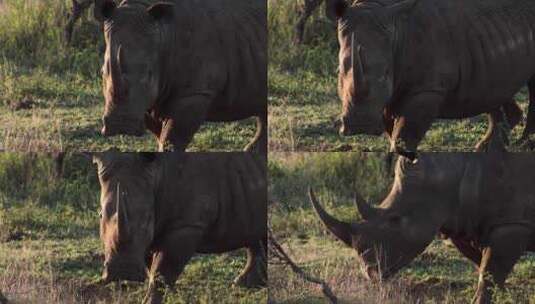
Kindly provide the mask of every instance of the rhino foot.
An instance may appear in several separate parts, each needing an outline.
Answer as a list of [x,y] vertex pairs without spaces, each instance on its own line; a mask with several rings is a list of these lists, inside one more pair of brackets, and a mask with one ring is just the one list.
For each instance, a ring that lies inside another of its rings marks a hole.
[[247,288],[261,288],[266,286],[266,281],[265,277],[260,274],[259,271],[252,271],[247,274],[238,276],[234,281],[233,284],[235,286]]
[[234,280],[233,285],[236,286],[248,288],[261,288],[266,286],[267,282],[266,263],[264,258],[260,257],[256,257],[254,262],[246,267],[246,269]]

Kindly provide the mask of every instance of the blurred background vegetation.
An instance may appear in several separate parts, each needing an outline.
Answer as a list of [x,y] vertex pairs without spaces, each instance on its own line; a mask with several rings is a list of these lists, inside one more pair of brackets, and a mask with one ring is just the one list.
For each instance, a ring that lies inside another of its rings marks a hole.
[[[58,168],[56,154],[34,154],[0,153],[0,291],[14,303],[140,303],[146,291],[146,284],[131,283],[120,288],[114,285],[97,288],[87,287],[98,279],[102,273],[103,255],[99,232],[100,189],[95,167],[89,159],[78,154],[65,154],[62,166]],[[245,251],[239,251],[217,255],[199,255],[193,258],[177,282],[177,293],[168,295],[166,303],[261,303],[266,301],[267,289],[253,290],[231,287],[232,280],[239,274],[246,262]]]
[[[100,69],[103,61],[104,41],[100,24],[93,19],[93,8],[85,9],[74,26],[71,42],[67,43],[64,30],[72,12],[72,0],[0,0],[0,146],[7,150],[26,151],[91,150],[100,151],[113,147],[129,151],[149,151],[158,149],[152,133],[142,137],[122,136],[111,138],[103,138],[100,134],[103,103]],[[255,121],[250,119],[239,122],[206,124],[195,137],[190,150],[242,150],[255,133]]]
[[[334,153],[281,153],[270,153],[269,166],[269,191],[270,195],[269,222],[275,237],[287,252],[306,272],[326,281],[340,299],[340,303],[386,303],[391,304],[408,303],[470,303],[476,287],[478,276],[474,265],[457,251],[453,245],[438,238],[416,259],[391,280],[382,284],[375,284],[366,280],[362,273],[356,252],[339,241],[328,232],[313,210],[308,198],[308,187],[312,186],[318,198],[327,211],[337,218],[350,222],[361,220],[353,202],[354,192],[358,189],[359,193],[372,204],[379,204],[389,192],[393,179],[393,170],[386,167],[385,154],[356,152]],[[276,262],[269,265],[270,294],[274,303],[327,303],[318,286],[304,282],[287,267]],[[505,291],[498,291],[495,296],[495,303],[535,303],[535,254],[527,254],[517,263],[512,274],[508,278]]]

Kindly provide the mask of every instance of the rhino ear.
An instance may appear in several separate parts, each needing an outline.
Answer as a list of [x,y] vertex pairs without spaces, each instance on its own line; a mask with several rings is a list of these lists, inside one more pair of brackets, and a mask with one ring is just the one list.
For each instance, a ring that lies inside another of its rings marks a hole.
[[173,3],[165,2],[160,2],[151,6],[147,9],[147,13],[151,16],[156,20],[171,20],[174,16],[174,5]]
[[115,1],[111,0],[95,0],[94,11],[94,16],[96,20],[100,22],[104,22],[106,20],[111,18],[116,7]]
[[345,14],[347,10],[349,5],[348,4],[345,0],[327,0],[326,3],[326,14],[328,18],[329,19],[333,21],[337,20],[343,17]]

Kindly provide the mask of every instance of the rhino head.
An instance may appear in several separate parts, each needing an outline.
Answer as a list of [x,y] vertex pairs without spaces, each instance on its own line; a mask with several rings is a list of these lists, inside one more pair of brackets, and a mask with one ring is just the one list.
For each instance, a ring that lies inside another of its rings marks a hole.
[[[409,263],[428,246],[434,238],[450,211],[446,201],[450,199],[449,195],[456,195],[451,185],[460,178],[455,178],[453,174],[449,175],[436,173],[432,176],[416,162],[404,158],[402,164],[398,161],[396,172],[396,179],[390,193],[378,207],[373,207],[364,200],[357,192],[355,196],[356,207],[363,220],[355,223],[349,223],[341,221],[328,214],[322,207],[311,188],[309,192],[310,200],[316,212],[329,231],[346,244],[356,250],[362,262],[363,269],[368,278],[378,280],[384,280],[395,274],[398,270]],[[442,188],[441,183],[447,185]]]
[[361,1],[350,7],[345,0],[327,0],[327,15],[335,17],[338,21],[339,59],[338,93],[342,103],[341,125],[339,133],[345,136],[359,134],[380,135],[385,129],[385,107],[392,97],[394,85],[394,60],[396,29],[396,20],[411,10],[417,0],[405,0],[389,6],[381,6],[374,2]]
[[133,154],[109,152],[95,154],[92,161],[98,165],[98,175],[101,188],[100,236],[104,246],[105,254],[104,270],[102,280],[106,282],[121,280],[142,281],[146,278],[146,269],[145,258],[149,252],[149,248],[153,240],[155,220],[155,192],[157,176],[157,163],[153,154]]
[[157,3],[148,7],[138,4],[129,4],[126,0],[118,7],[113,0],[96,0],[94,10],[95,18],[104,24],[104,33],[106,45],[104,63],[102,67],[103,89],[105,100],[102,134],[106,137],[121,134],[139,136],[143,135],[145,128],[145,113],[154,106],[161,92],[162,51],[163,43],[161,38],[166,24],[173,18],[174,5],[169,3]]

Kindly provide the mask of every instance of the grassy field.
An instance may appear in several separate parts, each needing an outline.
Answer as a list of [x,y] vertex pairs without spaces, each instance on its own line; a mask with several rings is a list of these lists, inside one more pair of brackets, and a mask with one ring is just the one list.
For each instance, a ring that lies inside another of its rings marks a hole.
[[[307,272],[326,281],[331,287],[342,303],[408,303],[469,303],[475,291],[478,276],[474,265],[460,253],[449,242],[437,239],[413,262],[385,284],[381,285],[368,282],[361,273],[356,252],[335,239],[325,228],[309,204],[306,189],[310,184],[328,211],[340,219],[356,221],[360,218],[353,204],[353,191],[357,188],[364,197],[374,203],[380,202],[388,192],[392,179],[392,173],[385,168],[384,155],[377,153],[275,153],[270,156],[269,168],[271,197],[274,202],[269,213],[272,230],[289,255]],[[269,266],[270,294],[275,303],[326,303],[318,286],[304,282],[287,268],[276,264]],[[495,295],[496,303],[535,303],[535,253],[523,256],[507,280],[505,291],[498,291]]]
[[[65,158],[63,178],[57,179],[52,158],[45,154],[31,155],[1,153],[0,158],[0,291],[13,303],[140,303],[148,284],[130,284],[119,287],[112,284],[99,288],[89,288],[101,275],[103,260],[103,251],[99,236],[99,187],[95,169],[90,161],[81,156],[70,155]],[[241,270],[245,263],[245,252],[237,251],[226,254],[214,255],[198,255],[189,263],[177,282],[177,293],[168,295],[166,303],[261,303],[267,300],[267,289],[253,290],[231,287],[232,280]]]
[[[388,150],[389,144],[384,136],[377,137],[363,135],[344,137],[338,135],[338,129],[335,124],[341,112],[341,103],[337,94],[338,45],[335,26],[325,17],[323,6],[310,18],[306,29],[304,43],[298,46],[292,42],[297,8],[304,1],[300,0],[285,1],[279,0],[268,0],[269,44],[269,129],[270,133],[269,144],[271,151],[372,151],[383,152]],[[437,121],[427,134],[419,149],[423,151],[471,151],[477,142],[487,130],[487,118],[482,115],[470,119]],[[524,88],[515,98],[524,110],[527,105],[527,92]],[[513,130],[513,141],[519,138],[524,126],[523,124]],[[522,150],[521,146],[511,146],[510,150]]]
[[[88,10],[75,27],[74,37],[70,46],[65,46],[63,35],[64,24],[67,20],[66,15],[70,8],[71,0],[1,0],[0,5],[0,147],[6,150],[29,151],[85,150],[100,151],[113,147],[128,151],[150,151],[158,149],[153,135],[148,133],[142,137],[121,136],[113,138],[105,138],[100,135],[101,123],[104,101],[101,91],[100,68],[103,61],[103,36],[97,23],[92,20],[92,9]],[[250,119],[244,121],[229,123],[208,123],[203,126],[190,147],[190,151],[225,150],[241,150],[252,138],[255,131],[255,122]]]

